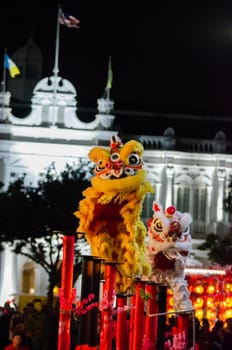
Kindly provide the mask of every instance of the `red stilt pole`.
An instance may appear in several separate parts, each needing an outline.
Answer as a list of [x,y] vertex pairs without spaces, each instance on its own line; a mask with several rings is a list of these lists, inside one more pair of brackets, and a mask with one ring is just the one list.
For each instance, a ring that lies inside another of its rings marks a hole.
[[[166,319],[166,315],[159,315],[157,321],[157,339],[156,350],[162,350],[164,349],[165,341],[165,329]],[[167,290],[167,286],[163,285],[158,285],[157,283],[157,294],[158,312],[161,314],[166,313]]]
[[112,350],[113,324],[113,307],[115,291],[114,287],[115,285],[115,266],[111,264],[106,263],[105,268],[105,281],[103,285],[102,298],[102,304],[101,319],[102,321],[100,337],[100,350]]
[[[102,258],[91,256],[83,256],[82,269],[82,276],[81,299],[82,301],[87,299],[91,293],[94,297],[92,301],[94,303],[98,303],[99,299],[100,272]],[[99,310],[98,307],[93,307],[84,314],[80,315],[79,320],[79,328],[78,332],[79,338],[78,342],[80,344],[76,346],[76,350],[89,350],[91,349],[96,350],[98,343],[97,327],[98,325]],[[86,305],[86,309],[89,307]]]
[[129,331],[129,350],[133,350],[133,344],[134,330],[134,326],[135,310],[135,296],[134,294],[131,298],[130,313]]
[[178,345],[178,330],[177,326],[173,326],[172,329],[172,347],[177,350],[179,350]]
[[145,292],[144,291],[145,289],[145,285],[142,281],[138,281],[134,284],[136,284],[135,289],[135,310],[134,327],[133,348],[133,350],[141,350],[143,341],[145,319],[144,310],[144,301],[141,296],[141,291]]
[[188,332],[189,322],[189,318],[187,314],[179,314],[177,318],[177,326],[173,327],[172,326],[173,342],[173,348],[175,348],[175,350],[180,350],[189,348],[188,347]]
[[127,312],[126,308],[127,304],[127,296],[123,296],[119,295],[117,297],[117,314],[116,333],[116,350],[127,350],[128,348],[128,331],[127,316]]
[[157,338],[157,322],[158,318],[156,317],[150,317],[149,314],[154,314],[158,313],[158,306],[156,298],[156,286],[154,283],[150,284],[151,283],[147,284],[145,289],[147,294],[151,296],[147,303],[147,312],[145,322],[145,331],[142,350],[151,350],[155,349],[155,346]]
[[72,304],[74,300],[75,296],[72,289],[73,283],[73,275],[74,253],[74,248],[75,238],[74,234],[72,235],[64,235],[63,240],[63,249],[62,272],[61,284],[60,295],[60,309],[59,318],[58,341],[58,350],[70,350],[70,328],[71,314]]
[[189,319],[189,315],[187,314],[179,314],[178,317],[177,321],[178,325],[178,332],[180,344],[177,345],[179,345],[179,349],[183,349],[188,348],[188,343]]

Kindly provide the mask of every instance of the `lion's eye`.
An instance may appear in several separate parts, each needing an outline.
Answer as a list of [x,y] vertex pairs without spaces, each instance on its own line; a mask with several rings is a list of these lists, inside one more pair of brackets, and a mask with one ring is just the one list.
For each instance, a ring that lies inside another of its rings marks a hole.
[[128,158],[129,162],[129,165],[139,165],[141,161],[139,156],[135,153],[131,153]]
[[105,168],[104,163],[103,164],[102,160],[99,160],[96,166],[96,169],[97,171],[102,170]]
[[158,219],[157,219],[153,222],[153,226],[154,230],[159,232],[163,231],[163,227],[162,222]]
[[118,162],[116,161],[120,160],[120,154],[115,152],[116,153],[112,153],[110,158],[112,162]]
[[136,171],[137,170],[127,167],[129,168],[125,168],[124,173],[129,176],[131,176],[135,175]]

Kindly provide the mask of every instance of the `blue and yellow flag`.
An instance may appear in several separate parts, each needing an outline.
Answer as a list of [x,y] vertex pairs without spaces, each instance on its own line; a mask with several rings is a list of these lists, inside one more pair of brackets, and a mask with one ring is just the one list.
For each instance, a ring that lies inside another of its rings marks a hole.
[[20,74],[20,71],[16,64],[14,63],[7,53],[5,53],[4,56],[4,68],[9,70],[9,75],[10,73],[11,78],[15,78],[16,75]]
[[113,77],[113,73],[111,63],[111,57],[109,58],[108,69],[108,74],[107,83],[105,89],[106,90],[110,90],[112,87]]

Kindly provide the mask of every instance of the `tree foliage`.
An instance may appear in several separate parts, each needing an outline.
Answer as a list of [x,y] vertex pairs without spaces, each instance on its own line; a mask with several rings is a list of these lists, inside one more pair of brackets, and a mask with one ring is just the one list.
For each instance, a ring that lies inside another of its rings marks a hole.
[[[53,291],[55,286],[60,287],[61,276],[63,244],[63,234],[57,231],[44,237],[38,238],[30,237],[25,240],[19,240],[12,243],[12,251],[16,253],[27,257],[32,260],[39,265],[44,269],[48,276],[47,299],[48,305],[53,306]],[[74,282],[76,281],[81,272],[82,261],[80,257],[80,241],[76,239],[74,249],[74,265],[73,278]],[[84,238],[81,238],[82,242],[81,242],[84,246],[85,244]]]
[[[66,233],[71,234],[75,233],[78,223],[77,219],[73,214],[77,209],[79,201],[82,199],[82,192],[89,184],[88,174],[91,168],[89,163],[83,162],[75,166],[66,165],[65,169],[60,174],[52,163],[44,173],[40,174],[37,186],[25,186],[25,176],[17,178],[9,186],[6,192],[0,192],[0,232],[1,246],[5,242],[11,243],[12,251],[18,254],[22,254],[41,266],[47,272],[49,281],[48,290],[48,303],[52,305],[53,293],[53,288],[60,285],[61,275],[62,245],[62,235]],[[74,282],[81,271],[80,250],[77,248],[78,242],[75,243],[75,255]]]
[[212,233],[207,235],[206,240],[203,244],[198,247],[199,249],[204,250],[208,250],[208,256],[210,260],[214,263],[216,263],[222,266],[224,266],[232,264],[232,233],[227,234],[223,237],[219,237],[218,235]]
[[230,179],[230,182],[228,186],[229,189],[227,197],[224,198],[223,203],[223,207],[225,211],[231,214],[232,214],[232,176]]
[[72,213],[77,210],[78,204],[82,197],[82,191],[90,184],[87,176],[89,169],[89,163],[83,162],[75,166],[66,165],[65,169],[59,174],[53,163],[45,172],[40,175],[37,186],[25,186],[25,176],[18,178],[10,184],[6,192],[0,193],[0,233],[1,241],[12,241],[15,239],[25,239],[28,237],[41,237],[47,235],[48,232],[57,231],[75,231],[78,224],[77,218]]

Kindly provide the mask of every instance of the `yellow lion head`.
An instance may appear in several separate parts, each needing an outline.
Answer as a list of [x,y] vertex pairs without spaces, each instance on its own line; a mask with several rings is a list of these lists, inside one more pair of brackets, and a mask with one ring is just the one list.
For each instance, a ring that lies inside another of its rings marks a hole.
[[92,179],[92,186],[102,192],[109,192],[116,191],[120,192],[127,191],[132,191],[136,189],[144,182],[146,174],[142,168],[143,164],[143,160],[142,159],[144,150],[142,144],[134,140],[129,141],[123,145],[121,141],[116,135],[111,138],[110,148],[108,149],[100,147],[94,147],[89,153],[89,158],[95,163],[95,167],[94,171],[95,175]]

